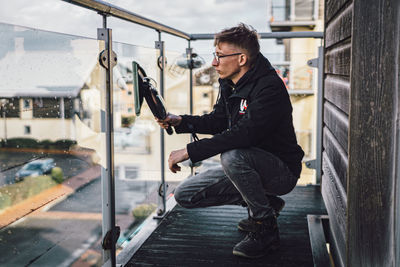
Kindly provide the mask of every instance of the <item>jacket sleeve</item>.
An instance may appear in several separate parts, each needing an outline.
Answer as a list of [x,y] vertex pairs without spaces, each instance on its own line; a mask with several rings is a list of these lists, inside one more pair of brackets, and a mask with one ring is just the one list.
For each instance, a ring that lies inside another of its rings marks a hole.
[[239,148],[245,148],[257,145],[274,132],[274,129],[276,129],[283,114],[292,111],[290,100],[285,88],[280,85],[278,80],[274,82],[276,83],[265,86],[254,96],[252,102],[248,106],[246,112],[243,116],[233,127],[213,136],[212,138],[205,138],[187,145],[187,151],[192,162],[200,161],[229,150]]
[[211,134],[215,134],[220,133],[227,128],[227,117],[225,111],[224,104],[221,98],[216,102],[211,113],[200,116],[182,115],[182,120],[179,126],[174,127],[177,133],[188,133]]

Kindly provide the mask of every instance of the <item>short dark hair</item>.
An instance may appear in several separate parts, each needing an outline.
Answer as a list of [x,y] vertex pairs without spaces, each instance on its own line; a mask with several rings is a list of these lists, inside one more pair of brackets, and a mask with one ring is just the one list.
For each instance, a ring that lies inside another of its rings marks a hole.
[[214,46],[216,46],[220,43],[224,42],[232,44],[240,48],[245,49],[248,53],[250,65],[251,63],[252,65],[257,55],[260,51],[260,47],[258,39],[259,37],[255,29],[251,26],[249,26],[241,22],[237,27],[227,28],[216,34],[214,38]]

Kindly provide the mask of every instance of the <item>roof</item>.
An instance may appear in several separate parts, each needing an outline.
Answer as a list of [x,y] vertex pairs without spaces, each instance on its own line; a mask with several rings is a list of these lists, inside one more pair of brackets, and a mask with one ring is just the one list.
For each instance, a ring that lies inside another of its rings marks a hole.
[[98,41],[91,39],[30,29],[18,26],[0,23],[0,39],[2,40],[0,44],[0,96],[7,97],[17,97],[21,96],[40,97],[76,97],[90,75],[97,63],[98,55],[100,50]]

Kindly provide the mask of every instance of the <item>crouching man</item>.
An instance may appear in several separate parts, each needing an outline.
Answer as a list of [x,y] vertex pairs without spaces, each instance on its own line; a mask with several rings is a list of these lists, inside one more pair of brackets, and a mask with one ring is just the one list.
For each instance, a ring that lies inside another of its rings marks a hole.
[[214,45],[215,51],[212,64],[219,75],[220,93],[212,112],[201,116],[177,115],[169,114],[165,120],[157,120],[161,127],[174,126],[177,133],[189,133],[212,134],[212,138],[206,138],[187,144],[185,148],[171,152],[169,159],[169,167],[172,172],[180,171],[179,163],[188,159],[195,163],[221,153],[221,166],[204,171],[183,181],[175,190],[176,201],[183,207],[190,208],[242,203],[247,206],[249,217],[239,222],[238,229],[248,232],[246,237],[233,248],[234,255],[252,258],[260,257],[279,246],[279,232],[277,224],[277,217],[285,202],[277,196],[289,193],[295,187],[301,171],[301,163],[304,153],[297,143],[292,120],[292,108],[286,87],[270,63],[261,53],[257,34],[255,30],[244,24],[240,24],[236,27],[226,29],[215,35]]

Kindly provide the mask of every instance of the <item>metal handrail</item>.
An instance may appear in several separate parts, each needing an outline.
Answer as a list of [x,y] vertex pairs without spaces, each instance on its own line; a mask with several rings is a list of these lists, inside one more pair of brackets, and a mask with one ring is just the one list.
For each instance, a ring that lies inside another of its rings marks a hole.
[[139,15],[119,7],[105,2],[100,0],[63,0],[63,1],[86,8],[92,10],[96,11],[104,15],[111,16],[115,17],[147,27],[154,29],[158,31],[163,32],[189,40],[192,39],[190,35],[186,33],[168,26],[162,24]]
[[[323,32],[322,32],[300,31],[298,32],[268,32],[258,33],[261,39],[274,39],[279,38],[277,39],[294,38],[313,38],[322,39],[324,36]],[[210,40],[214,39],[214,34],[210,34],[206,33],[204,34],[191,34],[191,40]]]
[[[79,6],[98,12],[103,15],[112,16],[118,18],[150,28],[155,30],[173,35],[188,40],[210,40],[214,39],[214,34],[207,33],[203,34],[189,34],[171,27],[165,25],[139,15],[122,8],[100,0],[63,0],[63,1]],[[287,38],[317,38],[322,39],[324,36],[323,32],[300,31],[302,32],[275,32],[259,33],[261,39],[280,38],[280,39]]]

